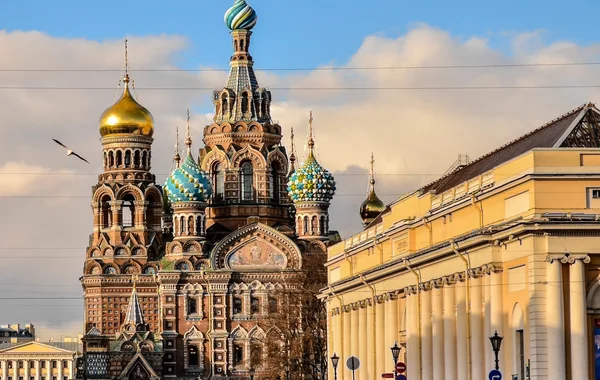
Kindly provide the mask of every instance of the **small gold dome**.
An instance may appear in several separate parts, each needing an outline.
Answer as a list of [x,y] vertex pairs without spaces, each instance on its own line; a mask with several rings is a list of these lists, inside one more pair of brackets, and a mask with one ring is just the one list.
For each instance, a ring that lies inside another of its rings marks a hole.
[[119,100],[105,111],[100,118],[100,133],[102,137],[115,134],[132,134],[152,137],[154,128],[154,120],[150,112],[133,98],[129,90],[128,79],[126,76],[125,81],[125,88],[123,93]]
[[370,223],[381,213],[386,210],[386,206],[383,201],[380,200],[373,190],[372,190],[366,200],[361,204],[360,209],[360,215],[365,225]]

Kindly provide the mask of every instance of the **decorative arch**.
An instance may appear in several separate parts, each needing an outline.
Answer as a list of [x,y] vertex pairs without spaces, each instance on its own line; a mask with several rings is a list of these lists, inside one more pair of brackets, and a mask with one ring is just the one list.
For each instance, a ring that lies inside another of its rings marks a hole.
[[114,256],[130,256],[131,254],[130,248],[125,245],[121,244],[116,246],[114,252]]
[[99,275],[103,273],[103,269],[99,263],[95,261],[92,261],[87,264],[86,268],[85,273],[89,275]]
[[[231,269],[231,263],[230,258],[235,259],[234,255],[243,255],[248,258],[257,262],[264,259],[269,260],[276,264],[283,264],[281,265],[267,265],[263,262],[260,268],[267,268],[271,267],[280,270],[284,268],[300,269],[302,265],[301,252],[291,239],[272,228],[262,223],[254,223],[245,226],[233,232],[220,241],[213,249],[211,253],[212,263],[212,267],[216,269]],[[280,263],[281,257],[278,256],[283,256],[284,262]],[[258,246],[261,252],[254,248],[254,246]],[[242,258],[238,263],[244,263]],[[248,268],[252,268],[251,264]]]
[[311,241],[308,245],[307,253],[319,254],[320,253],[325,253],[327,252],[327,248],[324,242],[315,240],[316,241]]
[[168,243],[167,248],[167,253],[176,253],[174,254],[182,253],[183,251],[183,246],[181,242],[177,241],[173,241],[173,242]]
[[120,269],[116,264],[112,263],[105,263],[103,269],[103,274],[108,274],[112,275],[121,274],[120,271]]
[[121,266],[121,273],[126,274],[141,274],[141,265],[133,260],[128,260],[123,264]]
[[597,313],[600,312],[600,274],[588,285],[587,294],[587,307],[589,311],[592,311]]
[[267,335],[263,329],[259,326],[257,325],[253,327],[248,334],[248,337],[251,339],[258,339],[263,340],[265,339]]
[[130,194],[134,197],[136,201],[143,201],[144,199],[144,195],[141,190],[137,187],[130,184],[127,184],[118,190],[116,195],[116,199],[121,200],[127,195]]
[[158,269],[156,265],[148,263],[144,265],[142,269],[142,274],[149,275],[155,275],[158,273]]
[[204,158],[201,165],[202,169],[206,172],[210,172],[213,166],[217,161],[221,163],[223,169],[225,170],[231,168],[231,163],[226,153],[219,149],[215,148],[208,153]]
[[249,335],[248,336],[248,331],[244,329],[240,324],[236,328],[231,331],[230,336],[229,334],[230,339],[239,340],[247,340]]
[[189,253],[202,253],[202,246],[199,242],[195,241],[189,241],[184,244],[183,248],[184,252]]
[[239,151],[232,157],[231,162],[233,168],[239,168],[242,161],[247,160],[251,161],[253,163],[254,169],[265,169],[267,165],[266,159],[264,157],[259,151],[255,149],[249,144]]
[[249,132],[267,132],[263,126],[263,125],[255,121],[248,123],[247,127]]
[[175,270],[180,271],[192,271],[195,269],[194,268],[192,264],[189,260],[185,259],[181,259],[176,262],[174,266]]
[[249,130],[248,126],[245,122],[241,121],[234,125],[233,130],[235,132],[246,132]]
[[280,171],[287,173],[288,171],[288,160],[284,153],[278,148],[280,147],[275,147],[275,149],[268,153],[267,158],[267,164],[270,168],[271,167],[273,162],[278,162],[281,168]]
[[114,191],[110,187],[106,185],[102,185],[96,189],[91,200],[95,203],[99,202],[106,194],[110,197],[111,201],[115,199],[115,195]]

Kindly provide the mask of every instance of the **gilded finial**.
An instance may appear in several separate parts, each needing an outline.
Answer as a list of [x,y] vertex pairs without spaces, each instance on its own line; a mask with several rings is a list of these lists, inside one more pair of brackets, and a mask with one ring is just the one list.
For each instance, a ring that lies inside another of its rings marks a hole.
[[313,121],[313,117],[312,110],[310,111],[309,126],[309,137],[308,144],[310,152],[312,153],[315,143],[314,144],[313,133],[313,127],[312,125]]
[[132,277],[132,282],[133,292],[137,291],[136,290],[136,283],[138,279],[138,275],[137,274],[133,274]]
[[190,113],[188,108],[187,113],[187,118],[186,133],[185,144],[187,147],[187,154],[190,155],[191,155],[191,150],[192,142],[190,130]]
[[293,173],[295,170],[295,159],[296,161],[295,152],[294,132],[293,127],[291,129],[290,139],[291,141],[291,151],[289,160],[290,162],[290,173]]
[[129,83],[130,79],[128,71],[128,41],[129,40],[125,39],[125,50],[124,65],[125,75],[123,80],[125,84]]
[[176,164],[176,168],[179,168],[181,158],[179,152],[179,138],[178,125],[176,128],[176,138],[175,149],[174,160]]

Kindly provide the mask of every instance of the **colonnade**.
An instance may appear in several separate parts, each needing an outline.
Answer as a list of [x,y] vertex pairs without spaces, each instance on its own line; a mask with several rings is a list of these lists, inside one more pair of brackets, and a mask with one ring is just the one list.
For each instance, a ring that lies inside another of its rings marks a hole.
[[[75,378],[73,359],[67,359],[67,364],[66,373],[63,363],[66,360],[60,359],[55,360],[49,359],[24,358],[22,359],[0,359],[1,375],[0,380],[6,380],[10,377],[15,380],[21,377],[24,379],[34,378],[36,380],[42,380],[43,377],[46,380],[51,380],[55,377],[60,380],[64,380],[66,376],[69,380]],[[52,362],[56,362],[56,368],[53,368]],[[19,368],[19,363],[22,363],[22,368]],[[33,362],[33,366],[29,365]],[[22,371],[22,377],[20,374]]]
[[334,309],[330,327],[332,335],[330,353],[335,352],[341,359],[338,368],[338,380],[352,380],[352,374],[344,365],[348,357],[357,356],[361,362],[361,367],[355,374],[357,380],[381,378],[382,373],[393,373],[394,367],[390,348],[397,342],[405,347],[399,359],[405,361],[407,368],[406,378],[428,380],[470,380],[487,378],[487,372],[493,368],[493,353],[488,356],[487,351],[492,352],[488,337],[496,331],[502,336],[503,330],[503,304],[502,271],[500,266],[490,264],[469,271],[469,276],[464,272],[421,283],[390,293],[370,298]]
[[[552,375],[552,380],[566,380],[567,376],[566,364],[565,337],[568,332],[570,339],[570,349],[571,379],[589,379],[589,366],[586,293],[585,264],[590,263],[590,257],[586,255],[561,255],[555,256],[551,255],[547,257],[546,280],[547,285],[546,300],[547,349],[548,365],[547,372]],[[569,331],[566,332],[564,310],[565,310],[564,293],[564,287],[568,285],[569,295]],[[569,265],[569,281],[566,285],[563,280],[563,265]]]

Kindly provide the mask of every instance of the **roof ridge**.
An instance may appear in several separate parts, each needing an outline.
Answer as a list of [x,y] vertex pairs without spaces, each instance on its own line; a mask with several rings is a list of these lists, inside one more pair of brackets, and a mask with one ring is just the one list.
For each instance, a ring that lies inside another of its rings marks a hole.
[[455,170],[444,175],[419,188],[421,189],[425,189],[436,183],[441,181],[459,171],[469,167],[482,160],[524,139],[566,118],[594,105],[592,102],[588,102],[566,113],[547,122],[541,126],[517,138],[512,140],[489,152],[473,160],[468,164],[460,167]]

